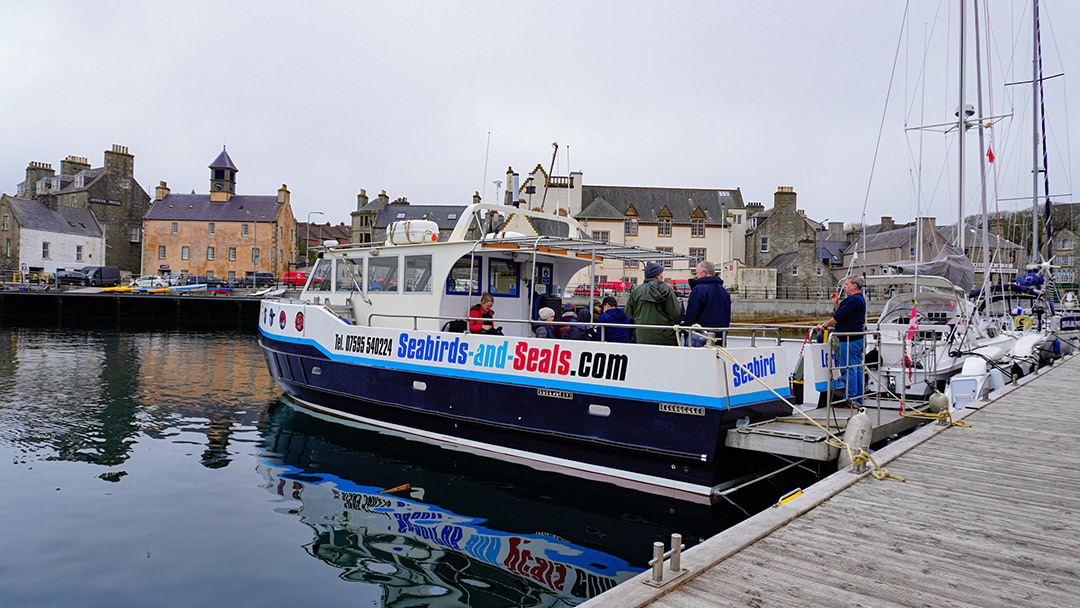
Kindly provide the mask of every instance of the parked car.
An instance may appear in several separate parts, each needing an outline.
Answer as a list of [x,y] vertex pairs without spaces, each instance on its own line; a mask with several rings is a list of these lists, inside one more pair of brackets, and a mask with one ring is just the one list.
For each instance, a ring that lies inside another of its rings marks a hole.
[[294,287],[302,287],[306,284],[311,272],[286,272],[284,279],[284,283],[289,286]]
[[690,296],[691,288],[687,279],[671,279],[666,282],[672,285],[677,296],[682,297]]
[[88,284],[92,286],[106,287],[111,286],[118,286],[121,282],[121,277],[119,268],[115,266],[87,266],[81,270],[88,278]]
[[162,278],[167,282],[169,286],[176,286],[185,284],[186,274],[172,272],[162,275]]
[[211,276],[209,277],[205,275],[187,275],[185,282],[185,285],[190,285],[205,284],[209,288],[222,288],[227,287],[227,283],[223,280]]
[[130,284],[131,287],[149,288],[156,288],[167,287],[168,285],[167,281],[162,277],[158,275],[147,275],[134,280]]
[[233,279],[229,281],[229,286],[236,288],[262,288],[274,286],[276,282],[274,275],[269,272],[258,272],[254,273],[250,273],[244,277]]
[[58,285],[89,285],[89,279],[86,274],[79,270],[62,270],[55,273],[55,280]]

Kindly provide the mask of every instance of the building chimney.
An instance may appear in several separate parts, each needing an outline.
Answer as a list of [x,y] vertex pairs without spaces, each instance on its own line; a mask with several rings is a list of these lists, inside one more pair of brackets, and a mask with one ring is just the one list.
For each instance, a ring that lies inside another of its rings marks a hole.
[[886,216],[881,216],[881,223],[879,232],[885,232],[895,230],[895,224],[893,218]]
[[381,208],[385,208],[386,205],[389,204],[389,198],[385,190],[382,190],[378,196],[377,200]]
[[359,194],[357,196],[357,210],[360,210],[368,204],[369,200],[365,189],[361,189]]
[[80,172],[91,168],[91,166],[86,158],[70,155],[61,162],[60,175],[75,175]]
[[289,204],[290,200],[290,193],[288,189],[286,184],[283,184],[281,188],[279,188],[277,198],[277,204]]
[[25,194],[27,199],[35,199],[38,195],[36,188],[39,180],[46,177],[53,177],[55,173],[50,164],[35,161],[31,161],[27,167],[26,171],[25,186],[26,190]]
[[833,241],[843,241],[846,239],[843,222],[829,222],[828,233],[828,240]]
[[165,181],[160,181],[158,186],[155,189],[155,201],[160,201],[170,194],[170,190]]
[[791,186],[779,186],[774,196],[774,214],[782,214],[786,216],[796,216],[796,194]]

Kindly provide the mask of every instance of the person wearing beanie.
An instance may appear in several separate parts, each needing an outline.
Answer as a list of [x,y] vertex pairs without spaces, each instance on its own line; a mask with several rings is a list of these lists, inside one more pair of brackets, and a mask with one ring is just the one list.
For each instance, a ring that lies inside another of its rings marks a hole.
[[554,319],[555,311],[548,307],[539,308],[538,315],[541,323],[533,324],[532,327],[534,336],[538,338],[555,338],[555,328],[549,323]]
[[[655,262],[648,262],[645,267],[645,281],[631,291],[626,308],[626,313],[635,324],[650,325],[673,326],[682,312],[680,304],[672,286],[663,280],[663,267]],[[642,344],[677,345],[674,329],[669,328],[659,329],[648,329],[638,328],[636,332],[637,342]]]
[[[627,324],[631,323],[630,318],[618,307],[616,298],[607,295],[602,302],[603,311],[598,320],[599,323]],[[597,327],[598,334],[603,341],[609,342],[630,343],[632,331],[630,328],[612,327]]]
[[[564,306],[564,313],[559,319],[560,322],[567,323],[577,322],[577,313],[575,305],[571,302],[567,302]],[[554,328],[558,338],[563,338],[570,325],[559,325]]]

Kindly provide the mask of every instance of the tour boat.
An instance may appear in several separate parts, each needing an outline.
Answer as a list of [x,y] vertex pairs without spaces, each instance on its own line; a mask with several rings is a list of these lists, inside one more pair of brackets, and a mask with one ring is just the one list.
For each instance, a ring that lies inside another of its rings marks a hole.
[[[385,243],[344,245],[328,240],[300,295],[263,298],[258,330],[270,373],[295,406],[336,419],[476,453],[694,501],[713,500],[747,460],[724,449],[726,431],[737,425],[791,414],[788,366],[781,341],[755,337],[743,347],[694,347],[532,338],[541,306],[560,311],[573,275],[606,258],[627,262],[687,260],[675,254],[588,239],[574,218],[505,204],[476,203],[465,208],[451,231],[440,237],[438,225],[428,220],[400,221],[389,226]],[[468,333],[468,314],[486,292],[494,296],[493,322],[502,334]]]

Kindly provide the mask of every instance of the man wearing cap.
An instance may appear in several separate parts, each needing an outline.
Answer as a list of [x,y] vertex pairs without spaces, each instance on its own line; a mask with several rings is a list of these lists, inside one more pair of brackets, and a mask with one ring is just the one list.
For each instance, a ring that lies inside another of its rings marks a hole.
[[[564,306],[564,310],[563,314],[559,319],[560,322],[571,323],[577,321],[577,314],[575,306],[573,302],[567,302]],[[557,337],[562,338],[570,326],[568,325],[560,325],[556,327]]]
[[[672,326],[681,313],[681,307],[672,286],[663,280],[663,267],[655,262],[648,262],[645,267],[645,282],[632,289],[627,305],[626,313],[635,324]],[[636,329],[637,343],[675,346],[677,344],[674,330],[670,328],[660,329],[640,329]]]
[[[605,296],[602,302],[603,311],[598,320],[599,323],[628,324],[632,322],[629,317],[618,307],[616,298],[612,296]],[[598,327],[597,330],[603,341],[609,342],[630,343],[631,329],[619,327]]]
[[[699,325],[708,328],[721,328],[729,326],[731,309],[730,296],[723,284],[722,279],[715,275],[715,266],[711,261],[701,260],[696,267],[696,278],[689,281],[692,290],[687,303],[685,316],[681,324],[685,326]],[[699,347],[705,345],[705,339],[696,335],[691,335],[691,346]]]

